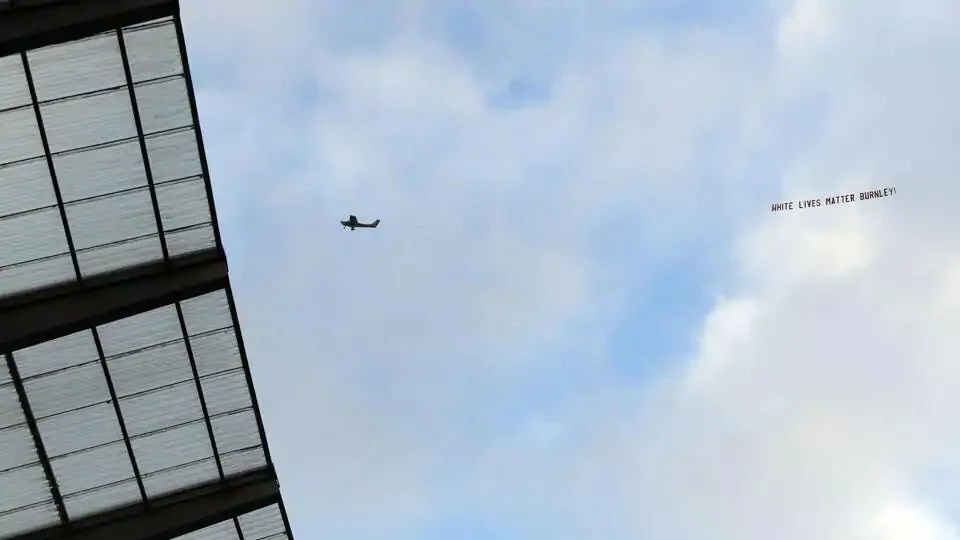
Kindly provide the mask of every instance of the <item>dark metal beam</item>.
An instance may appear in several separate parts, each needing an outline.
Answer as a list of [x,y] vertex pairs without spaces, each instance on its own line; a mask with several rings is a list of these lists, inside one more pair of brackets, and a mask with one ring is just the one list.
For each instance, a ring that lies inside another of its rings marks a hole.
[[293,539],[293,534],[284,503],[285,502],[281,499],[278,504],[280,510],[281,516],[285,529],[285,531],[289,539]]
[[269,466],[273,467],[273,461],[268,447],[266,434],[259,407],[255,391],[251,372],[247,356],[232,288],[228,282],[226,289],[226,293],[233,326],[237,338],[239,354],[243,368],[247,386],[252,402],[260,438],[263,442],[263,448],[266,461]]
[[233,518],[233,521],[236,532],[239,539],[240,540],[245,540],[241,526],[239,522],[238,516]]
[[0,305],[0,352],[12,351],[63,336],[84,329],[224,288],[228,285],[228,273],[226,261],[214,249],[209,251],[170,260],[170,264],[156,263],[108,275],[94,283],[75,283],[57,288],[57,291],[40,291],[4,300]]
[[219,451],[217,447],[211,420],[205,398],[199,373],[193,352],[190,338],[185,321],[181,304],[177,301],[176,306],[176,310],[188,358],[191,368],[193,378],[198,395],[209,440],[218,471],[219,479],[224,480],[224,471]]
[[12,353],[5,353],[5,358],[9,373],[18,396],[24,417],[32,436],[38,458],[43,469],[62,524],[66,527],[69,523],[69,519],[61,493],[48,456],[40,434],[38,426],[30,405],[22,379]]
[[127,430],[115,388],[106,360],[101,340],[97,328],[91,329],[102,370],[108,387],[108,391],[111,399],[128,455],[139,490],[143,504],[149,504],[149,499],[146,492],[142,476],[133,450],[132,443]]
[[141,153],[147,184],[151,199],[162,253],[164,261],[169,261],[169,253],[152,173],[149,156],[143,130],[142,123],[128,56],[122,29],[117,28],[116,33],[127,87],[131,104],[136,131]]
[[70,529],[60,526],[23,535],[13,540],[167,540],[276,503],[280,500],[279,488],[273,469],[265,468],[197,488],[193,488],[155,499],[148,510],[139,503],[73,522]]
[[76,279],[80,281],[82,277],[79,265],[78,258],[70,228],[51,152],[44,124],[34,81],[26,52],[21,52],[21,60],[39,132],[43,150],[52,184],[64,231],[66,241],[71,257]]
[[34,7],[14,9],[0,13],[0,57],[36,48],[83,38],[120,27],[173,15],[179,8],[177,0],[72,0]]
[[174,17],[175,28],[177,36],[182,66],[195,133],[202,174],[204,179],[207,198],[217,249],[224,252],[217,216],[215,203],[204,144],[192,78],[180,14],[178,10]]

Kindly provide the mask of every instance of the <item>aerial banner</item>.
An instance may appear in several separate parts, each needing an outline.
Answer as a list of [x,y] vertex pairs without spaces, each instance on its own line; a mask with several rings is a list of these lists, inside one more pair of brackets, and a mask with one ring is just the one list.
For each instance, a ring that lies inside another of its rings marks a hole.
[[845,204],[857,201],[863,201],[877,199],[895,195],[896,191],[896,187],[890,187],[879,189],[859,192],[859,196],[854,193],[849,193],[821,198],[805,199],[775,203],[772,204],[771,211],[776,212],[792,210],[800,210]]

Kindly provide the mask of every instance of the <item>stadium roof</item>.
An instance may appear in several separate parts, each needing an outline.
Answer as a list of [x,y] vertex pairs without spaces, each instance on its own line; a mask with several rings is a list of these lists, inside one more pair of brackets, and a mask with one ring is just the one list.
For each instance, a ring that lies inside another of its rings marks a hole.
[[7,11],[11,2],[0,5],[0,366],[0,539],[106,539],[167,538],[264,540],[291,537],[245,353],[218,227],[176,0],[64,1]]

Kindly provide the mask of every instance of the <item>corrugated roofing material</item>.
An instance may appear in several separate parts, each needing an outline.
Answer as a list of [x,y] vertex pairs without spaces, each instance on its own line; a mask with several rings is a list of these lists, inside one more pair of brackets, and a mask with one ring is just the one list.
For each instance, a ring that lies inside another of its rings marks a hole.
[[180,537],[176,540],[285,540],[289,538],[286,534],[279,505],[272,505],[211,526]]
[[6,363],[0,361],[0,487],[0,491],[4,496],[0,497],[0,529],[7,536],[59,522],[58,514],[23,411]]
[[[0,252],[0,298],[77,279],[74,256],[81,276],[87,278],[126,267],[163,260],[165,243],[169,257],[217,247],[198,146],[174,22],[170,19],[126,28],[121,32],[131,75],[128,84],[118,32],[113,32],[0,59],[0,188],[0,236],[4,247]],[[36,102],[32,99],[24,58],[35,88]],[[135,100],[142,130],[138,131],[133,106]],[[155,214],[160,213],[162,238]],[[50,154],[45,153],[43,133]],[[71,254],[67,231],[74,247]]]
[[[191,97],[179,22],[170,17],[0,59],[0,299],[220,246]],[[0,354],[0,538],[61,524],[268,466],[269,459],[236,322],[236,311],[228,288],[80,331],[45,343]],[[281,502],[182,537],[195,539],[234,538],[257,540],[288,538]]]
[[[108,509],[220,479],[220,467],[225,477],[263,468],[267,464],[225,291],[221,290],[57,339],[12,353],[70,519],[75,520]],[[0,530],[10,531],[12,524],[25,529],[58,522],[29,432],[13,385],[6,374],[0,384],[0,489]],[[111,398],[110,385],[118,399]]]

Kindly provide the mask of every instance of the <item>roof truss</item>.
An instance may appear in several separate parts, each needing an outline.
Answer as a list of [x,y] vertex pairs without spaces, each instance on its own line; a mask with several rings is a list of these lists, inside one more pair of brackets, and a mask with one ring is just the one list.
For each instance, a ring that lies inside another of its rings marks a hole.
[[[278,505],[280,498],[279,488],[270,470],[256,470],[228,480],[188,489],[154,500],[151,509],[147,510],[141,505],[132,505],[116,509],[85,521],[76,523],[71,527],[58,526],[24,535],[20,540],[115,540],[121,538],[128,540],[155,540],[183,535],[227,521],[232,525],[237,516]],[[271,529],[278,529],[274,523]]]

